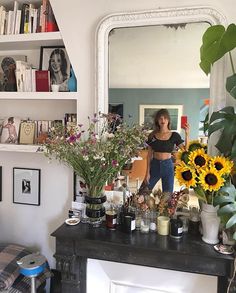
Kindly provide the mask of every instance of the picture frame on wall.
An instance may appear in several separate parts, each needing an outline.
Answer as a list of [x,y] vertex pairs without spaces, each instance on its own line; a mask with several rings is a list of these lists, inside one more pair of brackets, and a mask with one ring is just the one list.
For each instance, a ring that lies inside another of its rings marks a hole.
[[41,46],[40,51],[40,70],[48,70],[50,73],[50,84],[53,85],[59,85],[59,91],[63,92],[68,91],[69,91],[68,86],[68,81],[70,77],[70,72],[71,66],[68,55],[64,46]]
[[183,111],[183,105],[139,105],[139,124],[141,125],[145,125],[149,130],[153,129],[153,119],[156,112],[161,109],[167,109],[170,115],[171,123],[171,131],[176,131],[180,133],[181,129],[181,118]]
[[82,177],[78,176],[74,171],[73,179],[74,191],[74,199],[75,201],[77,196],[82,197],[84,197],[88,192],[87,186],[86,185]]
[[39,206],[40,204],[40,193],[41,175],[41,171],[40,169],[36,169],[22,168],[14,167],[13,170],[13,203]]

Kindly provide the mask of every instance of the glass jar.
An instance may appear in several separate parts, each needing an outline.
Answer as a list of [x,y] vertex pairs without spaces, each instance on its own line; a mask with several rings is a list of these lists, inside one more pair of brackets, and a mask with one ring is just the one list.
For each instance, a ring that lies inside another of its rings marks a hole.
[[182,220],[178,217],[176,218],[172,218],[170,221],[170,236],[173,238],[179,239],[180,238],[183,236],[183,224]]
[[142,214],[142,212],[138,207],[135,212],[135,228],[136,230],[140,230],[141,228]]
[[156,232],[157,230],[157,212],[155,211],[150,211],[150,223],[149,228],[150,226],[150,232]]
[[117,225],[117,210],[114,205],[111,205],[106,211],[106,227],[111,230],[115,230]]
[[140,231],[143,233],[149,233],[150,225],[150,212],[148,211],[144,211],[142,214],[141,224]]

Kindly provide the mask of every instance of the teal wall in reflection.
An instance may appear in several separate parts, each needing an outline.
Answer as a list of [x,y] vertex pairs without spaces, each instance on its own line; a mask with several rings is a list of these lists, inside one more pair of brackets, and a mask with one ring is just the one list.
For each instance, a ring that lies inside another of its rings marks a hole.
[[109,90],[109,103],[118,104],[124,104],[124,120],[130,123],[139,123],[139,105],[143,104],[170,105],[183,105],[183,115],[188,115],[188,121],[191,127],[190,132],[190,139],[195,139],[198,137],[199,129],[199,124],[200,118],[202,121],[202,116],[200,111],[204,104],[204,99],[209,99],[209,89],[192,89],[194,88],[186,89],[119,89],[113,88]]

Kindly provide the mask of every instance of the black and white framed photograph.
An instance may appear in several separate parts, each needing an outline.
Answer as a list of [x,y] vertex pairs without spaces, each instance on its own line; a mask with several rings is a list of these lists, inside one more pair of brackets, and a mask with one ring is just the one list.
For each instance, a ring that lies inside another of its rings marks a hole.
[[2,201],[2,166],[0,166],[0,201]]
[[50,81],[51,85],[59,85],[59,91],[63,92],[64,91],[69,91],[68,86],[68,81],[70,77],[70,70],[71,66],[68,55],[64,46],[42,46],[40,52],[40,70],[48,70],[50,73]]
[[36,169],[20,168],[15,167],[14,169],[13,167],[13,203],[23,204],[30,205],[34,205],[39,206],[40,204],[40,191],[41,171],[40,169]]
[[139,124],[142,125],[146,125],[144,126],[150,129],[153,129],[153,116],[154,118],[156,112],[161,109],[167,109],[170,115],[171,121],[171,130],[174,131],[180,132],[181,130],[181,118],[183,111],[183,105],[139,105]]

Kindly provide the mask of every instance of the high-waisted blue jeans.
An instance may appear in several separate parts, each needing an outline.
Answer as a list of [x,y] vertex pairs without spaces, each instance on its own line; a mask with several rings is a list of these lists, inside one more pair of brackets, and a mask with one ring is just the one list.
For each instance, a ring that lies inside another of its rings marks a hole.
[[154,189],[153,188],[160,179],[162,179],[162,191],[165,192],[173,192],[174,184],[174,167],[172,159],[160,160],[153,158],[150,163],[150,176],[149,183],[148,185],[149,189]]

